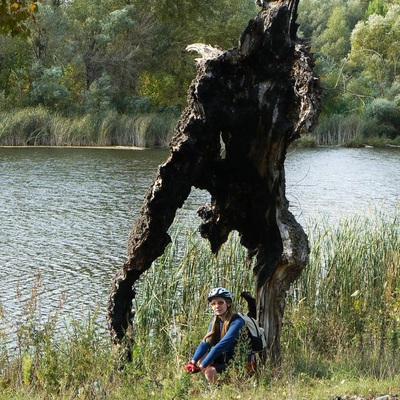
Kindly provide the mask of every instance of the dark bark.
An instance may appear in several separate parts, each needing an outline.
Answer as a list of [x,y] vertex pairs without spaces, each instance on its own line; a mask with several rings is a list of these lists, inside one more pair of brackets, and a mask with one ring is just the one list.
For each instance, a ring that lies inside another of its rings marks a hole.
[[309,251],[307,237],[288,209],[288,202],[285,196],[285,181],[284,164],[287,148],[291,142],[310,130],[317,118],[320,107],[319,82],[313,72],[313,61],[306,47],[296,39],[296,16],[298,0],[282,0],[268,3],[248,25],[241,37],[238,47],[227,51],[214,50],[208,46],[194,45],[188,49],[197,49],[204,57],[198,61],[198,72],[189,89],[188,106],[180,118],[171,143],[169,158],[160,166],[158,174],[147,193],[139,216],[132,229],[128,244],[128,259],[116,275],[110,292],[108,322],[114,341],[121,342],[131,325],[132,300],[134,296],[133,285],[140,276],[164,250],[171,240],[167,232],[174,219],[177,209],[181,207],[191,191],[192,186],[207,190],[211,196],[211,203],[198,211],[203,221],[200,227],[200,234],[209,240],[212,252],[217,252],[233,229],[239,232],[242,245],[248,249],[249,258],[255,258],[254,267],[258,318],[267,333],[269,355],[274,363],[280,359],[280,338],[286,291],[291,283],[300,275],[308,260]]

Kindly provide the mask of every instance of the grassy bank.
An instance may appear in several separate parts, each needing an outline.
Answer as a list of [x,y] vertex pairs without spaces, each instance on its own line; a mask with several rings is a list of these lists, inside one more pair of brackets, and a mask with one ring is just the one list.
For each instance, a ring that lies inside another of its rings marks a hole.
[[[136,332],[132,363],[121,370],[117,351],[110,346],[107,334],[95,324],[95,316],[73,322],[60,336],[56,312],[44,322],[36,323],[35,290],[18,332],[17,347],[13,352],[5,346],[6,334],[2,331],[0,394],[0,399],[210,399],[331,399],[348,394],[355,394],[371,399],[379,395],[400,393],[400,365],[399,348],[400,326],[400,214],[390,216],[377,213],[370,216],[349,218],[336,226],[310,222],[308,228],[312,250],[310,265],[288,293],[282,340],[283,361],[280,370],[262,370],[258,377],[249,378],[241,368],[229,371],[218,388],[209,388],[200,374],[192,376],[184,375],[182,368],[203,335],[209,320],[210,312],[205,299],[210,286],[223,285],[232,289],[237,300],[241,290],[253,290],[252,274],[245,265],[245,254],[236,237],[232,237],[216,258],[210,256],[208,245],[189,232],[181,232],[164,254],[143,277],[137,291],[135,322]],[[245,304],[236,301],[238,310],[245,311]],[[11,316],[2,315],[3,322]]]
[[112,111],[96,114],[89,114],[69,118],[50,111],[42,107],[32,107],[10,112],[0,112],[0,145],[12,146],[33,145],[60,146],[128,146],[147,147],[166,146],[172,136],[173,130],[178,118],[175,112],[149,113],[134,115],[121,115]]
[[[31,107],[17,110],[0,112],[0,146],[108,146],[163,147],[167,146],[173,134],[173,130],[179,118],[179,113],[174,111],[152,112],[133,115],[121,115],[113,111],[95,114],[87,114],[79,116],[66,117],[51,111],[43,107]],[[377,147],[400,146],[400,137],[391,140],[374,128],[367,124],[360,118],[335,115],[328,119],[323,120],[312,134],[302,137],[294,142],[291,146],[300,147],[335,146],[362,147],[368,146]]]
[[351,148],[360,148],[367,147],[380,148],[384,148],[393,147],[400,148],[400,137],[393,139],[389,139],[385,137],[373,137],[365,138],[361,136],[357,136],[347,141],[343,141],[339,142],[338,141],[326,142],[322,140],[315,134],[312,134],[302,137],[294,142],[291,146],[299,148],[316,148],[320,146],[337,146]]
[[294,142],[293,146],[302,147],[333,146],[354,147],[364,147],[368,146],[377,147],[400,146],[400,136],[396,136],[388,127],[384,120],[380,122],[375,119],[368,118],[357,115],[334,114],[320,119],[313,133],[302,137],[298,140]]

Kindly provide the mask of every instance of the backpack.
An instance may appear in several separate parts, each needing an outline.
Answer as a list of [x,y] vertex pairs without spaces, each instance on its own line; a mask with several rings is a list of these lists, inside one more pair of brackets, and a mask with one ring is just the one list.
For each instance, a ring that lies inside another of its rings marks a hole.
[[260,327],[256,319],[241,313],[237,314],[244,320],[246,328],[247,329],[251,344],[251,348],[253,352],[260,352],[264,350],[267,345],[264,329]]

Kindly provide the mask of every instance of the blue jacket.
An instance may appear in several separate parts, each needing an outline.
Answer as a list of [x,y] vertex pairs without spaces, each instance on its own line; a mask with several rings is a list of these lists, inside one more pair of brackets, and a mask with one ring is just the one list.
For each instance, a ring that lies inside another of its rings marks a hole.
[[[222,355],[225,355],[227,361],[233,357],[236,343],[239,337],[240,330],[245,325],[243,320],[239,315],[234,315],[230,323],[227,331],[223,338],[222,337],[217,344],[212,347],[210,343],[204,341],[200,343],[195,352],[193,359],[196,363],[200,359],[206,354],[208,354],[201,363],[203,367],[206,367],[213,363],[216,359]],[[211,330],[212,324],[211,322],[208,328],[208,332]]]

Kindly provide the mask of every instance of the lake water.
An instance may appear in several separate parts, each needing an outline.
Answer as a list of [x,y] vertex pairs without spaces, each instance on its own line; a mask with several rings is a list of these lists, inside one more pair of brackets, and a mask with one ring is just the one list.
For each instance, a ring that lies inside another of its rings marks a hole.
[[[62,300],[62,318],[78,318],[98,308],[103,322],[108,289],[112,275],[123,264],[129,230],[138,213],[145,193],[157,171],[157,166],[166,159],[168,152],[164,149],[138,151],[118,149],[28,148],[0,148],[0,313],[9,332],[14,332],[34,286],[40,293],[39,316],[46,320],[48,313],[54,313]],[[400,149],[356,149],[320,148],[316,149],[297,149],[289,152],[286,162],[287,194],[293,213],[305,227],[310,218],[327,218],[333,222],[354,213],[365,214],[375,209],[383,210],[389,214],[400,208]],[[208,200],[208,194],[195,189],[177,217],[195,231],[199,221],[196,212],[197,208]]]

